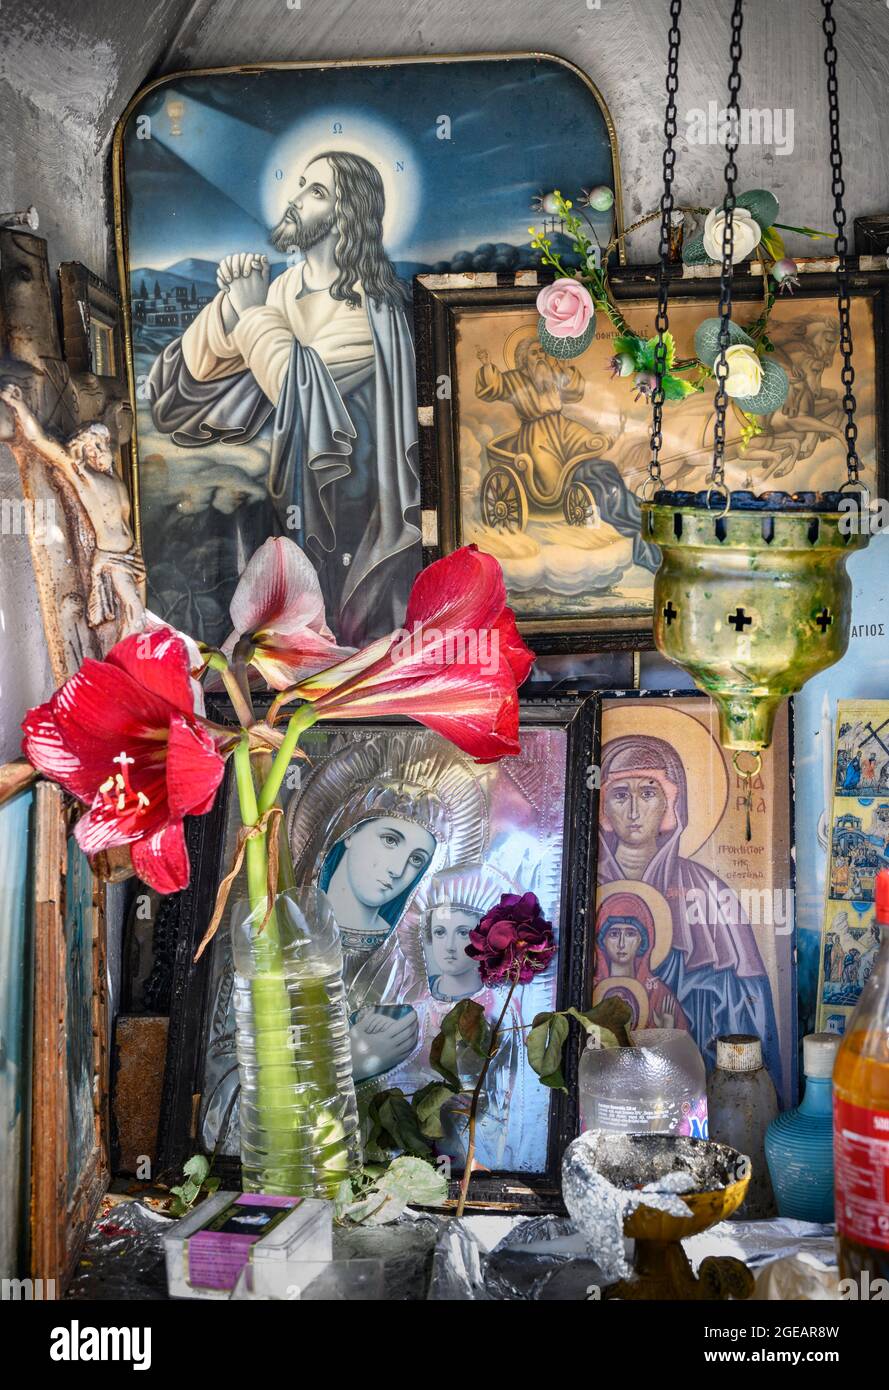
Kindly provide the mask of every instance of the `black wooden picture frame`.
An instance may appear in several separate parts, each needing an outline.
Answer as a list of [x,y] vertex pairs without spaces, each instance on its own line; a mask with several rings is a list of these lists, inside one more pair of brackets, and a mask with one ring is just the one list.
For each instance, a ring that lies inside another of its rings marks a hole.
[[[230,866],[223,863],[225,833],[234,786],[231,768],[212,812],[187,823],[187,841],[193,871],[190,886],[179,895],[178,936],[173,976],[168,1048],[158,1138],[158,1167],[167,1174],[179,1173],[186,1159],[202,1149],[200,1137],[205,1050],[212,1019],[212,944],[196,964],[193,957],[210,919],[219,881]],[[556,1007],[582,1006],[591,991],[592,951],[586,930],[587,912],[593,896],[597,791],[590,770],[598,764],[599,696],[572,690],[554,696],[529,686],[521,698],[520,725],[526,728],[560,728],[566,731],[565,780]],[[579,1028],[573,1023],[564,1066],[566,1090],[550,1092],[546,1166],[542,1172],[474,1172],[470,1193],[472,1205],[533,1211],[561,1210],[560,1165],[565,1146],[579,1133],[577,1071],[582,1041]],[[240,1184],[240,1161],[217,1153],[213,1169],[227,1186]],[[208,716],[221,722],[231,721],[231,708],[223,698],[208,700]],[[418,729],[411,721],[390,718],[373,721],[373,727]],[[356,730],[370,725],[330,720],[326,727]],[[451,1181],[451,1197],[456,1197],[460,1174]],[[262,699],[256,701],[259,718]]]
[[[774,793],[780,816],[786,828],[788,903],[793,904],[793,919],[789,935],[784,986],[788,1014],[778,1026],[779,1047],[788,1064],[784,1093],[780,1098],[781,1108],[793,1108],[799,1100],[800,1072],[801,1007],[798,950],[798,929],[795,910],[796,890],[796,832],[794,702],[791,696],[780,709],[779,718],[786,709],[786,726],[781,739],[783,769],[775,766]],[[599,712],[598,746],[600,755],[604,753],[603,718],[607,706],[622,702],[631,708],[637,701],[673,703],[690,701],[710,704],[710,697],[695,687],[680,688],[642,688],[602,690],[598,692]],[[588,919],[590,970],[595,975],[597,899],[600,888],[598,847],[600,816],[605,814],[605,806],[600,788],[595,813],[593,861],[595,865]]]
[[[457,354],[458,316],[493,310],[533,312],[539,289],[554,278],[549,271],[526,271],[513,273],[421,276],[414,281],[414,310],[417,357],[424,565],[465,543],[460,497],[460,401]],[[651,613],[631,616],[518,618],[524,640],[539,654],[652,648]],[[889,271],[860,270],[856,259],[850,259],[850,297],[870,299],[873,306],[874,340],[876,493],[889,496],[889,438],[885,403],[889,382]],[[614,301],[621,308],[655,300],[659,267],[615,267],[610,279]],[[671,274],[670,300],[673,304],[718,300],[718,279],[675,266]],[[795,301],[836,296],[836,274],[823,263],[801,263],[800,285],[794,292]],[[737,268],[733,282],[733,299],[741,323],[753,318],[763,297],[763,276]],[[836,489],[845,478],[843,445],[837,441],[837,476],[829,485]],[[754,481],[754,491],[783,488],[779,475],[770,482]],[[860,379],[865,381],[864,344],[855,343]],[[632,401],[632,382],[615,383]],[[664,430],[685,407],[673,405]]]

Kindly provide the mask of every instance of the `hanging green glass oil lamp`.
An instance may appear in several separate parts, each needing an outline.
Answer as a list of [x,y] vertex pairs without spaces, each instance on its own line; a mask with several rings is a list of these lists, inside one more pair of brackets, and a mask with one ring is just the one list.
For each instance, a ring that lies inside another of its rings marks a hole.
[[[743,0],[733,0],[723,255],[721,268],[713,462],[705,491],[669,492],[662,487],[660,464],[667,315],[681,0],[671,0],[657,321],[656,388],[654,392],[649,475],[642,492],[642,534],[660,547],[661,563],[654,582],[654,640],[661,653],[684,668],[718,706],[722,746],[733,752],[736,769],[749,783],[761,764],[761,750],[771,743],[775,713],[785,697],[799,690],[810,677],[838,660],[848,647],[852,590],[845,566],[848,555],[868,544],[867,526],[855,523],[840,499],[848,489],[856,498],[852,511],[862,521],[869,498],[859,478],[845,228],[832,0],[823,0],[832,165],[847,478],[836,493],[729,492],[725,482],[725,453],[727,353],[734,337],[731,310],[736,163],[740,117],[739,102]],[[742,767],[739,757],[745,750],[753,756]]]

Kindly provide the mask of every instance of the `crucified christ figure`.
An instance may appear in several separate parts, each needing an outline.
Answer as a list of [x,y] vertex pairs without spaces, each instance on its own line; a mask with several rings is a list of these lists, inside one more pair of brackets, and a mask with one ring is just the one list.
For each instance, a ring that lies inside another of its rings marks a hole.
[[115,472],[109,428],[96,422],[81,429],[64,445],[48,437],[25,402],[20,386],[10,382],[0,387],[0,400],[9,408],[16,422],[16,436],[9,443],[12,448],[26,442],[52,470],[57,471],[71,487],[87,518],[95,538],[92,554],[85,556],[90,567],[90,589],[87,605],[87,621],[92,628],[114,621],[114,642],[145,627],[144,588],[145,568],[130,522],[130,499],[124,483]]

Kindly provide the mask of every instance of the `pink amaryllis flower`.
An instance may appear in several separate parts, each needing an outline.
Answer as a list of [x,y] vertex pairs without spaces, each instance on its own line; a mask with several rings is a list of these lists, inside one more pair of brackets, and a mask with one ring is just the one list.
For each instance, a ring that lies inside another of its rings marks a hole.
[[46,703],[32,709],[25,715],[23,750],[30,763],[89,807],[75,827],[76,838],[87,855],[129,843],[135,872],[160,893],[171,893],[187,886],[190,871],[182,824],[184,815],[202,815],[211,809],[225,766],[212,733],[196,718],[188,651],[180,637],[167,628],[128,636],[114,646],[103,661],[89,659]]
[[324,603],[317,574],[308,557],[293,541],[284,537],[271,537],[256,550],[242,573],[230,605],[230,614],[234,629],[222,647],[223,652],[230,660],[240,639],[246,639],[252,648],[250,663],[272,689],[283,690],[310,674],[341,659],[353,649],[339,647],[325,620]]
[[414,581],[406,612],[405,627],[302,682],[291,694],[312,703],[316,718],[369,718],[390,715],[408,716],[438,732],[482,763],[520,752],[518,737],[519,704],[517,690],[529,673],[535,657],[519,636],[513,613],[506,603],[505,585],[500,562],[470,544],[429,565]]

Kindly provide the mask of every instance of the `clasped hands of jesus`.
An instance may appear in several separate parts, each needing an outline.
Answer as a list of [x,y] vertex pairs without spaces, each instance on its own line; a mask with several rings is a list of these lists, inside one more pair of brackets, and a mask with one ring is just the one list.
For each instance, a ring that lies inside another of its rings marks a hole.
[[257,253],[236,253],[222,259],[217,270],[217,284],[224,293],[235,315],[239,318],[249,308],[263,306],[266,302],[270,278],[268,257]]

